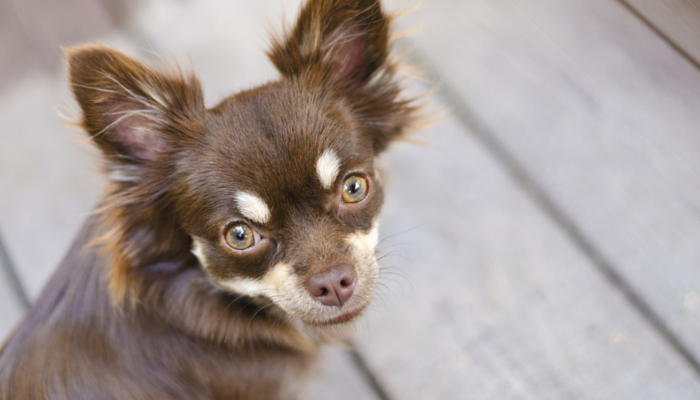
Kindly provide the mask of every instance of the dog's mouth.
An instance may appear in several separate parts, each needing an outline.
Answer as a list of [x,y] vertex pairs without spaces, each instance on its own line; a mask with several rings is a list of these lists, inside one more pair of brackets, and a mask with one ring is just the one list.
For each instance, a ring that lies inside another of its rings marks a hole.
[[357,273],[353,290],[342,299],[339,294],[336,302],[330,301],[321,295],[315,295],[309,288],[305,279],[297,274],[291,264],[281,263],[274,267],[261,279],[243,278],[227,279],[223,280],[212,277],[215,285],[229,293],[246,296],[255,299],[265,299],[267,304],[274,305],[289,316],[292,321],[300,322],[307,326],[320,328],[324,331],[350,327],[363,313],[371,303],[376,285],[378,267],[372,255],[368,255],[363,262],[354,263]]
[[362,306],[344,313],[339,316],[326,320],[315,321],[311,323],[311,325],[318,326],[326,326],[337,325],[353,321],[361,315],[365,310],[367,306]]

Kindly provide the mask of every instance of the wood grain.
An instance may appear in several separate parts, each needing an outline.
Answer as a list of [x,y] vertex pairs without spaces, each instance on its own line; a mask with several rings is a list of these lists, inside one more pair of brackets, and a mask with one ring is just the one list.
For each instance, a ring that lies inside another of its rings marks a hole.
[[[544,190],[609,262],[695,354],[696,360],[700,354],[700,309],[693,300],[699,292],[700,272],[695,266],[700,262],[700,215],[696,206],[700,203],[700,136],[696,135],[700,120],[700,76],[693,67],[619,3],[578,0],[564,3],[546,0],[521,3],[477,0],[465,2],[439,1],[424,5],[421,18],[442,23],[429,25],[416,42],[427,60],[440,60],[434,64],[484,127],[510,152],[531,178]],[[449,15],[461,14],[459,23]]]
[[13,295],[13,289],[10,285],[6,270],[8,266],[4,264],[2,259],[0,257],[0,343],[4,343],[5,340],[17,325],[24,314],[24,311],[20,301],[17,297]]
[[0,88],[9,85],[29,72],[44,71],[54,71],[60,68],[63,59],[61,46],[75,45],[115,28],[121,21],[130,2],[129,0],[112,0],[108,1],[92,0],[65,0],[58,2],[43,0],[0,0],[0,72]]
[[700,20],[700,2],[693,0],[624,0],[624,3],[629,4],[634,10],[640,14],[677,46],[695,62],[696,66],[700,65]]
[[443,1],[425,2],[420,11],[403,19],[406,27],[424,21],[426,26],[413,42],[426,61],[432,64],[465,107],[459,111],[470,115],[487,134],[496,139],[574,225],[599,254],[652,309],[698,360],[700,356],[700,311],[697,299],[700,287],[700,214],[697,206],[700,202],[700,76],[696,69],[618,2],[534,0],[526,3],[504,0]]
[[92,149],[83,134],[66,129],[67,122],[57,114],[75,115],[66,84],[50,76],[37,74],[26,80],[15,84],[12,90],[8,90],[0,103],[0,119],[5,127],[0,135],[3,144],[0,148],[0,219],[3,230],[3,240],[11,255],[16,271],[31,299],[36,297],[67,251],[84,220],[96,203],[102,184]]
[[322,354],[321,363],[317,369],[317,376],[312,383],[308,395],[308,400],[379,400],[371,390],[352,361],[352,357],[344,350],[336,347],[326,347]]
[[389,188],[382,223],[382,266],[380,295],[358,345],[371,368],[394,399],[647,399],[692,399],[700,396],[700,381],[691,368],[604,277],[600,275],[589,260],[510,177],[464,127],[451,121],[432,129],[428,147],[407,144],[394,147],[385,159]]

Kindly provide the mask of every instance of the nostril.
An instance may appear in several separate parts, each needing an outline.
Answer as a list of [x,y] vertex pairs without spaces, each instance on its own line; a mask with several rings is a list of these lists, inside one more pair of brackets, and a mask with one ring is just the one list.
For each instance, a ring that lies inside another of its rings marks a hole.
[[334,267],[331,271],[335,271],[338,276],[338,282],[341,288],[347,288],[351,287],[354,283],[355,277],[355,271],[353,266],[346,264],[341,264]]
[[314,274],[307,280],[306,285],[311,296],[325,305],[330,306],[342,306],[352,297],[354,290],[355,272],[353,266],[346,264],[339,264],[325,271]]

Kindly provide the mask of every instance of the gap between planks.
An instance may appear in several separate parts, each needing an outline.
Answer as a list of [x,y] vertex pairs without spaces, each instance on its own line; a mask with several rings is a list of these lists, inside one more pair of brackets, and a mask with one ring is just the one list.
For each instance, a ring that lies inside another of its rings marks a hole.
[[[453,88],[448,79],[442,76],[435,67],[421,52],[415,44],[409,42],[412,64],[418,66],[430,82],[436,82],[436,94],[452,106],[449,111],[455,116],[456,120],[467,128],[504,169],[518,187],[525,191],[539,208],[547,215],[582,252],[608,281],[623,294],[628,301],[641,315],[686,362],[700,377],[700,364],[687,347],[671,330],[654,310],[616,270],[612,265],[562,210],[528,174],[516,159],[471,110],[471,108]],[[700,70],[696,62],[651,26],[654,31],[659,34]]]
[[1,235],[0,236],[0,265],[2,265],[9,284],[15,296],[19,302],[23,310],[26,311],[30,308],[30,302],[27,293],[21,283],[14,266],[9,257]]
[[360,373],[363,379],[379,400],[391,400],[386,391],[376,378],[374,373],[373,373],[364,359],[357,349],[354,343],[350,342],[348,352],[351,356],[354,365]]
[[638,10],[626,0],[617,0],[617,1],[658,36],[699,71],[700,71],[700,63],[660,29],[653,22],[648,19]]

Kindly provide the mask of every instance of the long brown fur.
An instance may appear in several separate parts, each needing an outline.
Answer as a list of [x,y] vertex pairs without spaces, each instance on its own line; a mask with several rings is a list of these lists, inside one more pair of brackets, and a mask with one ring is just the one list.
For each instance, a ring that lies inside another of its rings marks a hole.
[[[300,399],[320,345],[341,339],[355,317],[337,317],[339,308],[299,306],[291,310],[275,296],[253,295],[227,290],[225,282],[263,282],[275,268],[287,268],[300,283],[338,263],[362,264],[374,265],[377,261],[347,244],[347,238],[371,235],[384,197],[373,159],[416,123],[414,104],[400,97],[401,89],[395,78],[397,66],[390,58],[390,22],[377,0],[310,0],[303,8],[294,30],[274,40],[268,56],[282,74],[281,80],[229,97],[211,110],[205,109],[200,81],[179,69],[160,71],[106,46],[87,45],[66,51],[73,94],[82,110],[81,126],[101,152],[109,184],[95,213],[86,223],[61,265],[18,329],[0,351],[0,400],[85,399]],[[221,234],[233,216],[241,219],[231,193],[252,188],[271,208],[270,223],[253,225],[266,238],[253,250],[241,253],[226,249]],[[371,193],[357,207],[337,203],[342,180],[325,189],[317,182],[315,164],[321,151],[332,147],[341,163],[341,177],[361,173],[370,183]],[[357,304],[369,303],[371,290],[357,291]],[[361,277],[371,289],[373,276]]]

